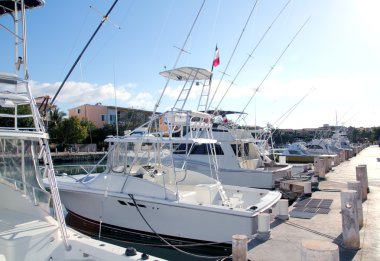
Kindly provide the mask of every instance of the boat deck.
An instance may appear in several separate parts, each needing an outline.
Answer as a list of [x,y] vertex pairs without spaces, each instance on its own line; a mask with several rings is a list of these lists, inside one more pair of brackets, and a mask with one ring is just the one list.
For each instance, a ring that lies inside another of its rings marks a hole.
[[[289,212],[290,216],[289,220],[285,220],[274,219],[271,225],[271,238],[266,241],[262,241],[257,238],[250,241],[248,247],[249,250],[248,255],[249,260],[301,260],[302,244],[303,240],[320,240],[334,243],[339,246],[339,254],[340,260],[380,260],[380,203],[380,159],[380,146],[371,146],[361,151],[358,155],[347,160],[335,167],[326,175],[326,179],[319,183],[319,191],[313,192],[312,199],[332,201],[327,214],[317,214],[303,213],[303,218],[296,217],[292,213],[294,206],[289,207]],[[343,247],[342,238],[342,223],[340,191],[347,189],[347,181],[356,181],[356,166],[361,164],[367,164],[367,169],[370,192],[367,199],[363,204],[363,226],[360,230],[360,250],[351,250]]]

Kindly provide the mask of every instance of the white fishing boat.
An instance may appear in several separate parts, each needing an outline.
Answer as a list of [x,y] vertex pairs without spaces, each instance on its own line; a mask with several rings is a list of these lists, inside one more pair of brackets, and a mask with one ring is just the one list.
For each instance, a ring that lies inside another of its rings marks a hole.
[[[228,118],[231,115],[241,115],[241,112],[217,110],[219,111],[208,110],[207,112],[212,116],[212,131],[211,136],[218,141],[216,153],[220,181],[225,184],[257,188],[271,189],[275,188],[275,181],[291,176],[291,172],[292,166],[288,164],[280,164],[273,161],[269,158],[266,150],[258,146],[261,140],[255,139],[251,131],[241,127]],[[184,82],[181,93],[173,107],[179,106],[183,107],[189,94],[194,86],[202,85],[202,93],[199,100],[198,106],[198,110],[203,110],[207,107],[211,76],[211,72],[204,69],[192,67],[184,67],[162,72],[160,74],[173,80]],[[200,149],[196,149],[200,146],[195,146],[194,150],[185,156],[187,163],[188,168],[205,174],[210,174],[210,163],[206,155],[207,151]],[[176,159],[179,160],[184,157],[181,152],[175,152]],[[206,138],[206,132],[199,133],[199,137]]]
[[[130,235],[145,242],[154,242],[161,241],[160,246],[168,243],[186,248],[218,248],[222,250],[230,251],[232,236],[236,234],[244,234],[250,237],[256,233],[258,226],[258,214],[269,210],[277,203],[281,196],[280,192],[221,184],[218,179],[218,170],[215,156],[217,140],[211,138],[211,115],[206,113],[176,110],[157,115],[142,128],[128,136],[107,138],[110,146],[107,158],[107,170],[102,173],[77,176],[65,176],[57,177],[57,181],[63,203],[77,225],[83,228],[97,233],[101,231],[109,236],[126,239]],[[182,168],[177,167],[173,153],[178,152],[184,144],[185,153],[196,147],[209,151],[207,157],[211,162],[209,170],[213,178],[198,172],[187,169],[187,162],[182,160]],[[206,133],[206,138],[201,138],[199,133]],[[168,154],[163,161],[163,153]]]
[[295,142],[290,144],[279,152],[275,153],[275,156],[278,157],[282,156],[286,157],[286,162],[299,163],[314,163],[314,159],[320,157],[333,157],[337,155],[330,149],[330,143],[326,140],[314,140],[310,143],[302,142]]
[[[93,239],[78,232],[66,226],[56,182],[48,144],[48,137],[27,80],[25,17],[25,10],[34,7],[42,6],[44,2],[40,0],[26,0],[22,1],[0,1],[0,16],[10,15],[14,23],[15,31],[11,38],[16,38],[15,50],[17,59],[15,73],[0,73],[0,232],[0,260],[12,261],[35,260],[141,260],[160,260],[138,252],[133,249],[127,249]],[[42,173],[46,176],[52,193],[45,191],[42,181]],[[20,23],[23,29],[18,31]],[[19,54],[18,47],[23,50]],[[23,72],[19,72],[20,68],[24,68]],[[16,32],[22,32],[19,36]],[[24,76],[19,77],[17,73]]]

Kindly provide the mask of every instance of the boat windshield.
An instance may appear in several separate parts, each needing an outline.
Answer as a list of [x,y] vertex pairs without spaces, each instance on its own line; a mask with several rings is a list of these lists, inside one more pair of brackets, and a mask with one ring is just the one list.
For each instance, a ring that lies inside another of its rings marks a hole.
[[37,156],[38,140],[33,140],[19,139],[8,137],[0,137],[0,183],[10,186],[24,194],[37,205],[43,203],[43,209],[48,212],[49,204],[50,194],[45,191],[40,184],[42,184],[42,175]]

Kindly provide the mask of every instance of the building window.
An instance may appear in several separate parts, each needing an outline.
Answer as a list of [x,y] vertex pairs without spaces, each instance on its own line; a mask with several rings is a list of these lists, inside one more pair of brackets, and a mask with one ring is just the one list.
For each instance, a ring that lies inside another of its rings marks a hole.
[[106,115],[101,115],[101,121],[105,121]]
[[80,112],[80,109],[77,109],[77,113],[80,114],[81,110]]
[[114,116],[116,115],[109,115],[110,117],[110,122],[114,122],[116,117]]

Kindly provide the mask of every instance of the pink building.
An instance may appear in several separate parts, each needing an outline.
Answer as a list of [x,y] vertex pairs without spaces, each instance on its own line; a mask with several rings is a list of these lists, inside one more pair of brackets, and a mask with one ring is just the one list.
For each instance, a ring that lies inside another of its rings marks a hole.
[[[106,106],[99,103],[93,105],[85,104],[68,110],[68,114],[69,118],[75,116],[81,119],[86,119],[94,123],[97,128],[101,128],[106,124],[115,124],[116,118],[116,110],[114,106]],[[117,110],[118,120],[118,124],[132,129],[148,121],[152,113],[149,111],[139,110],[128,108],[118,107]]]

